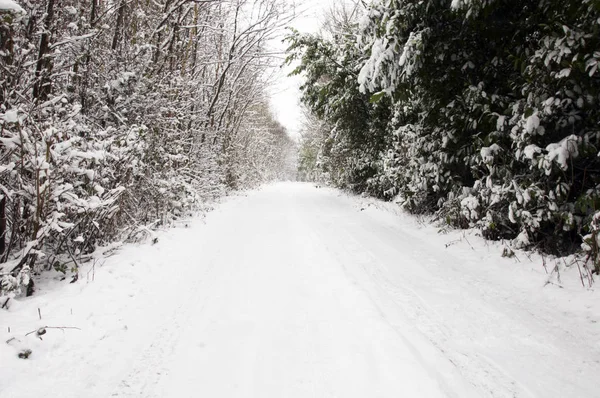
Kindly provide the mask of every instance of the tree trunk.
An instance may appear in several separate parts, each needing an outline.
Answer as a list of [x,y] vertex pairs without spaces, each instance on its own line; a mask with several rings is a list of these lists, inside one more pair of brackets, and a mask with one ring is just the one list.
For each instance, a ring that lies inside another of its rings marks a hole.
[[[86,114],[88,107],[87,95],[87,91],[89,83],[89,67],[91,63],[92,59],[91,54],[91,49],[88,44],[87,52],[85,59],[85,67],[83,73],[83,80],[81,84],[80,93],[81,110],[82,114]],[[90,28],[93,29],[95,28],[98,9],[98,0],[91,0],[90,23]]]
[[51,30],[54,17],[54,0],[48,0],[46,15],[44,22],[44,31],[41,36],[38,58],[35,75],[37,80],[33,90],[33,99],[42,101],[46,100],[50,92],[51,87],[51,83],[49,76],[52,69],[52,60],[48,55],[50,48]]
[[6,248],[6,234],[7,230],[6,209],[6,196],[4,195],[0,202],[0,256],[4,255]]
[[124,19],[125,1],[121,0],[119,8],[118,13],[115,30],[114,34],[111,48],[113,51],[117,49],[119,43],[121,38],[121,32],[123,28]]

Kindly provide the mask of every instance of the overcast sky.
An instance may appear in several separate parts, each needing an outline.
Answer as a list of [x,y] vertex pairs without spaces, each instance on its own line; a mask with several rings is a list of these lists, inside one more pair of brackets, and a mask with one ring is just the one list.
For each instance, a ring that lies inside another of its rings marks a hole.
[[[301,127],[302,120],[302,116],[300,104],[300,95],[299,87],[302,80],[298,77],[286,77],[293,68],[287,67],[280,71],[277,78],[272,87],[271,100],[271,107],[276,117],[283,126],[286,127],[290,135],[295,138],[299,137],[299,131]],[[341,0],[295,0],[298,5],[298,11],[303,15],[299,17],[290,25],[301,32],[310,33],[316,33],[319,29],[324,19],[325,12],[336,2]],[[281,50],[285,47],[279,42],[275,43]]]

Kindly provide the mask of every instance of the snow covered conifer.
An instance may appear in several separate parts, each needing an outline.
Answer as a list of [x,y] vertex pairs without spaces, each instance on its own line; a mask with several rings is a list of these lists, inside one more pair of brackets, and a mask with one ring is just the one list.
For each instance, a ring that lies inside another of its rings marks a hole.
[[[321,150],[338,154],[333,183],[397,201],[413,212],[436,212],[449,223],[461,227],[478,226],[489,239],[517,239],[516,243],[556,253],[574,250],[591,227],[592,216],[598,207],[600,133],[598,129],[598,66],[600,47],[596,32],[600,15],[594,1],[578,2],[526,1],[520,8],[503,1],[373,1],[368,5],[361,22],[348,28],[346,37],[355,39],[351,45],[330,47],[326,40],[305,38],[295,42],[303,44],[303,62],[298,72],[306,72],[305,101],[322,120],[335,126],[335,133],[321,143]],[[349,99],[363,96],[364,112],[333,113]],[[352,184],[351,173],[360,164],[370,170],[363,185]],[[366,163],[360,163],[356,151],[374,148]],[[343,81],[347,91],[358,86],[359,93],[353,94],[335,88],[336,81]],[[351,74],[339,61],[352,58]],[[360,141],[351,140],[361,131],[370,131]],[[351,147],[351,142],[357,142],[360,149]],[[377,112],[386,106],[391,112]],[[358,122],[350,115],[361,115]]]

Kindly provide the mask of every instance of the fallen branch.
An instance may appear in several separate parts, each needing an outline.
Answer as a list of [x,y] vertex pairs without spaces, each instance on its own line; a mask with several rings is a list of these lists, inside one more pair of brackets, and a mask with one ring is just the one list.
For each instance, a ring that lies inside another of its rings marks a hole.
[[476,251],[474,247],[473,247],[469,241],[466,236],[466,234],[467,233],[463,232],[463,237],[464,239],[469,245],[473,251]]
[[68,329],[72,329],[81,330],[80,328],[76,327],[71,327],[67,326],[61,327],[48,326],[44,326],[37,329],[26,334],[25,336],[27,336],[31,334],[36,333],[39,335],[37,336],[45,334],[45,329],[62,329],[60,330]]

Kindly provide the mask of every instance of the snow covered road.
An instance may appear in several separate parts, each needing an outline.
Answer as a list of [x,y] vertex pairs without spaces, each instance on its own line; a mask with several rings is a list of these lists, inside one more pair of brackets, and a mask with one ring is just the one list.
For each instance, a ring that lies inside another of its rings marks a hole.
[[[95,281],[84,280],[55,290],[50,288],[0,314],[1,337],[21,336],[40,325],[77,326],[82,331],[49,331],[43,342],[18,337],[34,351],[30,360],[15,359],[13,346],[0,347],[0,397],[274,397],[600,397],[597,380],[600,369],[600,324],[598,298],[592,290],[544,285],[544,270],[540,263],[500,258],[499,247],[488,247],[475,237],[460,239],[460,233],[437,234],[433,227],[419,225],[413,218],[379,209],[377,203],[306,184],[276,184],[223,203],[202,222],[164,233],[156,245],[129,246],[95,270]],[[41,308],[43,321],[37,321],[37,308]]]

